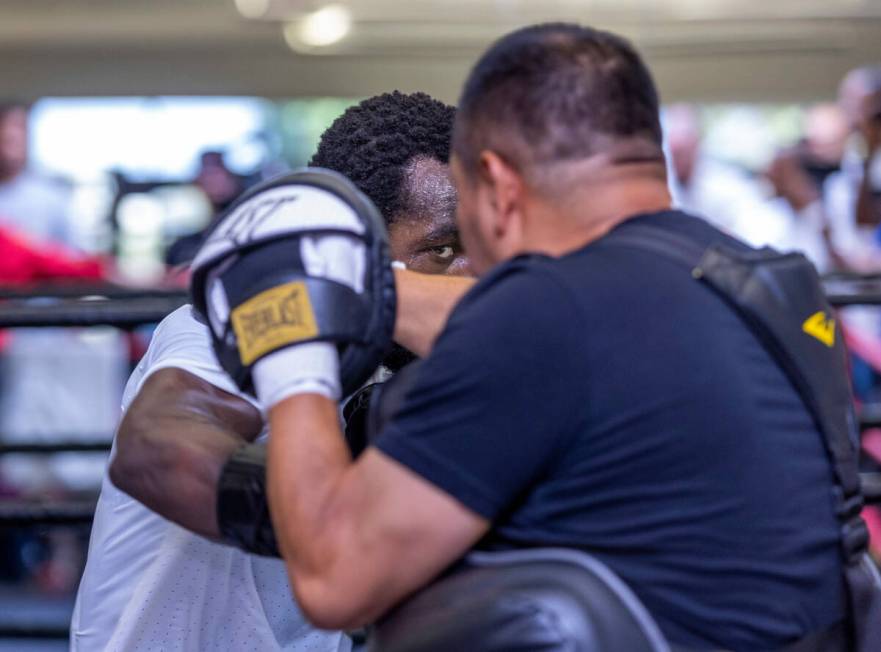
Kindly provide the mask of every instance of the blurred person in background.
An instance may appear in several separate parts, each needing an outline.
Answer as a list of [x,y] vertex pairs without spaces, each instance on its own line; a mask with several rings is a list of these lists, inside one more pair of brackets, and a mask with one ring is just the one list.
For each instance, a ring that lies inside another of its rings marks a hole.
[[93,280],[98,281],[105,279],[108,269],[106,261],[97,256],[86,256],[61,244],[34,241],[25,234],[8,227],[0,226],[0,286],[23,285],[47,281]]
[[822,230],[816,221],[802,219],[770,201],[759,182],[734,166],[712,158],[701,150],[702,131],[699,114],[692,105],[676,104],[666,108],[664,112],[665,143],[669,154],[670,168],[670,189],[676,206],[707,219],[720,229],[758,247],[768,245],[783,250],[798,250],[804,252],[821,270],[829,266],[828,250],[822,238]]
[[205,151],[200,156],[201,167],[195,179],[195,184],[204,192],[210,203],[214,213],[218,213],[228,208],[235,199],[243,190],[242,180],[228,168],[225,162],[223,152],[217,151]]
[[[823,198],[836,251],[845,262],[843,269],[859,273],[876,273],[881,271],[881,243],[879,225],[881,221],[881,98],[881,65],[856,68],[844,76],[838,90],[838,106],[844,117],[847,133],[839,171],[829,175],[823,186]],[[881,317],[877,308],[869,306],[852,306],[841,311],[842,323],[847,329],[849,349],[854,352],[852,369],[853,385],[858,398],[867,402],[878,402],[881,388],[881,364],[876,353],[881,325]]]
[[664,110],[664,133],[671,167],[670,184],[675,203],[683,209],[704,217],[723,230],[738,234],[744,231],[744,203],[754,191],[750,180],[736,168],[708,156],[702,149],[702,127],[698,111],[694,106],[686,104],[674,104]]
[[10,225],[38,240],[51,241],[70,244],[70,228],[68,211],[71,197],[70,189],[63,181],[36,170],[29,162],[29,108],[25,103],[0,101],[0,224]]
[[[107,270],[95,259],[80,258],[70,247],[68,212],[70,192],[64,183],[35,168],[29,159],[29,107],[21,102],[0,102],[0,227],[3,231],[3,283],[54,281],[69,278],[99,278]],[[0,385],[0,433],[14,439],[38,431],[45,435],[93,432],[113,428],[115,399],[101,410],[87,392],[97,370],[89,364],[101,365],[89,355],[95,350],[95,337],[86,342],[80,332],[67,329],[22,329],[16,331],[4,351],[4,378]],[[121,395],[124,370],[121,379],[113,381]],[[9,473],[9,465],[0,460],[0,470]],[[105,411],[109,418],[99,419]]]
[[848,134],[848,125],[844,114],[836,104],[813,105],[805,114],[802,127],[803,136],[794,147],[786,148],[777,153],[766,171],[765,176],[774,194],[771,204],[789,224],[787,242],[781,243],[806,252],[823,272],[831,268],[848,270],[851,266],[845,254],[839,252],[824,200],[823,189],[827,179],[839,172]]
[[173,266],[186,264],[191,261],[202,242],[205,233],[214,224],[214,218],[225,210],[245,188],[243,180],[226,166],[223,153],[219,151],[205,151],[200,155],[201,167],[194,180],[194,185],[201,189],[210,203],[212,214],[212,220],[202,231],[184,236],[173,243],[166,254],[166,265]]
[[[105,278],[108,268],[106,262],[96,257],[83,256],[61,245],[36,242],[6,226],[0,226],[0,286],[19,286],[45,281],[98,281]],[[48,590],[69,588],[82,562],[81,547],[72,542],[70,533],[56,533],[50,543],[31,532],[0,532],[0,579],[20,581],[32,573],[41,587]],[[7,484],[0,473],[0,495],[12,498],[22,498],[22,488],[18,482]],[[11,375],[4,373],[5,358],[0,357],[0,381],[13,382]],[[0,352],[4,351],[8,340],[8,331],[0,331]],[[51,558],[50,549],[56,554]]]
[[794,150],[804,171],[809,175],[814,186],[820,190],[830,176],[840,170],[849,130],[846,116],[837,104],[828,102],[814,105],[806,111],[803,121],[803,136]]
[[846,119],[850,133],[843,153],[841,171],[830,176],[824,186],[824,197],[837,248],[845,255],[850,266],[856,271],[868,272],[881,270],[881,252],[878,245],[878,226],[881,221],[881,65],[857,68],[848,73],[841,82],[838,94],[838,103]]
[[[54,443],[60,440],[110,437],[125,378],[127,353],[124,340],[113,331],[35,328],[5,332],[0,363],[0,435],[5,443]],[[0,102],[0,284],[14,285],[75,279],[101,280],[109,270],[102,260],[84,257],[70,249],[72,226],[69,220],[70,188],[61,180],[36,169],[29,157],[29,106],[20,102]],[[0,460],[0,475],[6,491],[22,498],[62,498],[72,493],[94,491],[99,486],[106,455],[61,455],[35,457],[3,456]],[[73,532],[52,531],[48,536],[8,542],[3,556],[7,567],[0,572],[13,579],[30,579],[45,590],[65,593],[75,586],[84,550]]]

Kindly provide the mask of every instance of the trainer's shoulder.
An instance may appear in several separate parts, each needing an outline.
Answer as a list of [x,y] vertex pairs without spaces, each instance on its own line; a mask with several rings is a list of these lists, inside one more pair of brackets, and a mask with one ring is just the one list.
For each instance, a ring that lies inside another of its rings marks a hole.
[[495,301],[511,301],[522,303],[543,298],[547,299],[559,294],[561,299],[568,292],[557,260],[551,257],[539,254],[529,254],[515,257],[497,266],[479,280],[462,302]]
[[531,254],[516,257],[496,267],[482,278],[457,306],[450,320],[451,328],[459,328],[474,333],[478,331],[486,332],[490,338],[503,335],[509,340],[519,334],[528,340],[541,332],[557,332],[564,324],[571,323],[573,314],[579,312],[580,308],[570,287],[566,282],[553,258],[547,256]]

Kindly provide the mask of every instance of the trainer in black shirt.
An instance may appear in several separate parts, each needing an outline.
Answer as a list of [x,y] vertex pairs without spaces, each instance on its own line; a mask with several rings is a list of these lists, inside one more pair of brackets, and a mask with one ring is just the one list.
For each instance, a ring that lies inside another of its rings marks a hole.
[[743,247],[697,218],[670,210],[656,94],[649,72],[629,43],[614,35],[574,25],[555,24],[526,28],[501,39],[480,59],[465,85],[457,118],[452,161],[459,196],[458,223],[467,254],[482,279],[454,310],[397,417],[358,461],[352,464],[340,435],[335,403],[322,396],[304,393],[288,397],[270,410],[269,489],[273,519],[295,592],[306,615],[325,627],[346,627],[372,621],[477,544],[495,549],[559,545],[588,551],[610,565],[640,596],[672,643],[695,649],[774,649],[841,620],[843,609],[831,472],[820,435],[796,393],[748,328],[711,292],[674,260],[614,244],[615,233],[647,223],[687,235],[700,244],[722,241]]
[[[377,445],[381,450],[493,523],[481,547],[492,549],[544,546],[580,548],[601,559],[635,590],[669,639],[692,648],[768,649],[840,621],[842,606],[837,527],[830,495],[832,479],[821,436],[788,379],[737,315],[707,285],[696,282],[685,266],[657,254],[619,245],[608,235],[565,257],[522,256],[493,269],[459,304],[422,370],[409,399]],[[631,219],[615,228],[624,232],[645,221],[685,234],[705,247],[714,242],[743,247],[702,220],[676,212],[660,212]]]

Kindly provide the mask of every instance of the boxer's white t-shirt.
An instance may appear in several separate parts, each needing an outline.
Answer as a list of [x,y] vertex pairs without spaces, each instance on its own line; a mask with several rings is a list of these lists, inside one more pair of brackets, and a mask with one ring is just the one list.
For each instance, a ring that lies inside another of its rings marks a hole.
[[[250,555],[231,547],[212,543],[164,519],[116,488],[105,474],[92,528],[87,564],[79,588],[71,626],[71,649],[75,652],[121,651],[193,652],[239,650],[316,652],[349,651],[351,641],[341,633],[317,630],[309,625],[294,604],[283,561]],[[194,319],[189,305],[170,314],[157,328],[148,350],[125,386],[122,409],[124,413],[146,379],[155,371],[170,367],[183,369],[230,393],[239,393],[215,361],[206,327]]]

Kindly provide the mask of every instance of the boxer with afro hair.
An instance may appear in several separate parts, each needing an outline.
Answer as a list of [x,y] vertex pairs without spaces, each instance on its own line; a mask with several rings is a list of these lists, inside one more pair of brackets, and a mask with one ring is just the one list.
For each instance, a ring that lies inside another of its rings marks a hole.
[[447,165],[449,160],[455,108],[432,98],[424,93],[406,94],[394,91],[369,98],[347,109],[322,135],[317,150],[308,165],[331,169],[343,174],[355,183],[376,205],[388,223],[394,222],[408,211],[407,201],[413,182],[414,161],[429,159]]
[[[459,239],[455,218],[456,194],[450,178],[449,158],[455,109],[421,92],[406,94],[395,91],[367,99],[347,109],[323,134],[309,165],[334,170],[348,177],[374,202],[388,224],[391,254],[414,271],[436,274],[464,274],[469,272]],[[415,358],[411,353],[396,344],[383,363],[394,372]]]

